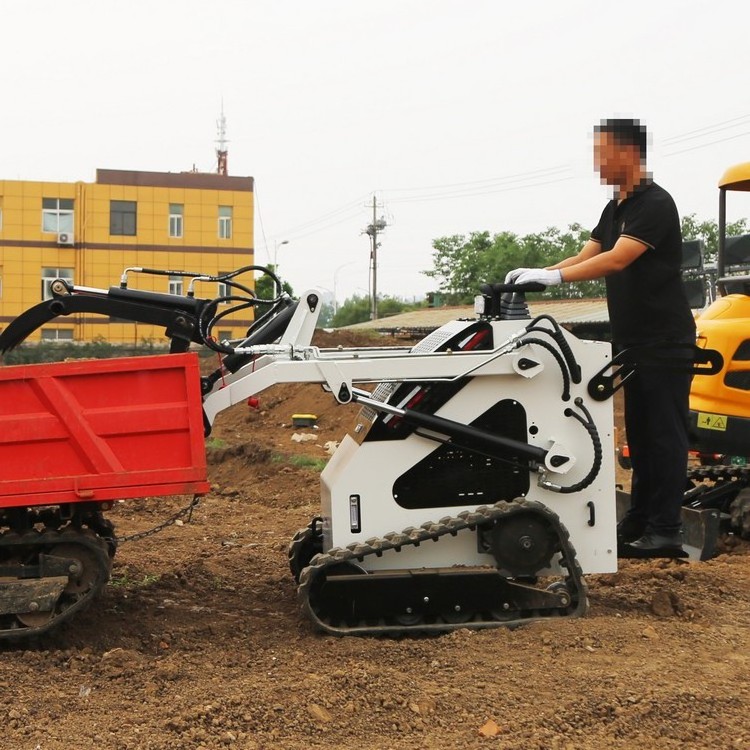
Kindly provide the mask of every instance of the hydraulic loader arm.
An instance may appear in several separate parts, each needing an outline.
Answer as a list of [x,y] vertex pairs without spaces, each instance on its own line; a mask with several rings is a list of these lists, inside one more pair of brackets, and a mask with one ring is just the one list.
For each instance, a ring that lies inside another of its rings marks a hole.
[[36,330],[58,317],[82,313],[92,313],[119,318],[130,321],[164,326],[166,335],[171,339],[171,352],[186,351],[191,342],[204,343],[198,326],[201,319],[213,316],[216,309],[215,301],[196,298],[113,287],[107,290],[73,286],[59,279],[52,283],[53,298],[30,308],[15,319],[0,335],[0,352],[5,352],[17,346]]

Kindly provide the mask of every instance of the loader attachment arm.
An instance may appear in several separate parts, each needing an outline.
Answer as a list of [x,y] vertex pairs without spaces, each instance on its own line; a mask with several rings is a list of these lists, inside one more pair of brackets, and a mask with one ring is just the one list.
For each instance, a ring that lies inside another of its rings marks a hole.
[[171,352],[185,351],[189,348],[190,342],[203,343],[199,328],[200,319],[214,314],[216,302],[208,300],[113,287],[109,290],[79,289],[65,284],[64,293],[55,293],[54,297],[27,310],[10,323],[0,335],[0,354],[17,346],[36,330],[58,317],[81,313],[94,313],[135,322],[165,326],[166,334],[171,340]]
[[658,369],[662,371],[689,373],[693,375],[714,375],[720,372],[723,366],[723,358],[720,352],[712,349],[704,349],[695,345],[670,342],[663,342],[656,344],[647,344],[624,349],[615,355],[610,362],[592,377],[588,383],[588,395],[596,401],[608,400],[637,370]]

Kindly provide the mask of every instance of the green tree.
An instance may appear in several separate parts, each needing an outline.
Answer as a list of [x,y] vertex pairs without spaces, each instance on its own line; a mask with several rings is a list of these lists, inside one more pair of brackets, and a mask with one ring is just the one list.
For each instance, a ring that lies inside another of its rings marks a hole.
[[332,327],[332,322],[334,315],[334,310],[333,305],[329,302],[323,302],[316,326],[318,328],[327,328]]
[[[365,296],[355,295],[345,300],[336,313],[331,322],[332,327],[342,327],[370,320],[370,298]],[[408,303],[403,300],[389,296],[378,296],[378,318],[383,318],[400,313],[424,307],[426,303]]]
[[[275,298],[277,293],[276,285],[272,278],[267,274],[263,274],[255,280],[255,293],[257,298],[265,300],[271,300]],[[255,306],[255,319],[261,317],[271,306],[263,303]],[[294,293],[293,289],[288,281],[282,281],[282,290],[293,297]],[[268,267],[273,271],[275,267],[271,263]]]
[[[589,238],[589,232],[576,223],[564,231],[551,227],[542,232],[519,236],[509,232],[502,232],[490,237],[489,232],[473,232],[468,237],[457,235],[433,240],[433,268],[423,273],[439,282],[438,288],[448,304],[468,304],[478,292],[480,285],[485,282],[502,282],[509,270],[520,267],[536,268],[549,266],[577,253]],[[601,280],[564,285],[547,289],[543,296],[550,298],[604,296],[604,285]]]
[[351,325],[369,320],[370,316],[370,301],[368,297],[357,295],[346,299],[338,309],[332,320],[332,327],[341,327]]
[[464,236],[460,235],[439,238],[433,241],[433,269],[424,272],[427,276],[439,280],[439,288],[449,304],[460,304],[469,302],[482,282],[486,281],[484,273],[491,255],[491,250],[493,243],[488,232],[472,232],[468,239]]

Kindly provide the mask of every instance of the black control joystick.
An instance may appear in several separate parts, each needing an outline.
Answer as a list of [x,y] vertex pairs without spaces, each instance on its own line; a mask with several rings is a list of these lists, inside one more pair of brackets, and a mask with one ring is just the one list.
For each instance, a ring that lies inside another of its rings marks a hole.
[[525,296],[526,292],[538,292],[546,290],[546,286],[536,282],[521,284],[508,284],[502,283],[484,284],[480,285],[481,298],[476,298],[475,309],[482,317],[501,320],[515,320],[530,319],[529,311]]

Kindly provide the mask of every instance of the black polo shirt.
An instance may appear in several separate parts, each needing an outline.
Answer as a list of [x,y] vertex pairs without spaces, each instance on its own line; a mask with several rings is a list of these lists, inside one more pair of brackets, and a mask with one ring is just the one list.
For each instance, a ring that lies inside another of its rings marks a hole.
[[614,342],[620,344],[650,343],[660,341],[690,340],[695,334],[695,326],[681,277],[682,237],[679,217],[675,203],[669,193],[652,181],[644,181],[630,196],[618,204],[616,199],[608,203],[590,237],[600,243],[603,251],[610,251],[620,237],[630,237],[647,245],[646,251],[627,267],[606,277],[608,308]]

